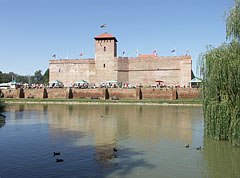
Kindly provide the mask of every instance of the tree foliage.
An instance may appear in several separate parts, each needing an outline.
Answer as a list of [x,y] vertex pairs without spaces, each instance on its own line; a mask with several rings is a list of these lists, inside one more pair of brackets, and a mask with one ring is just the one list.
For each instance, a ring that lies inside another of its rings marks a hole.
[[38,83],[39,84],[43,83],[43,77],[41,72],[43,71],[39,70],[35,72],[34,76],[34,80],[35,82],[33,83]]
[[13,80],[15,80],[22,83],[28,83],[28,76],[19,75],[12,72],[6,73],[2,73],[0,70],[0,83],[7,83]]
[[49,69],[47,69],[44,74],[43,77],[43,82],[44,84],[48,84],[49,82]]
[[35,83],[42,84],[42,83],[47,84],[49,81],[49,69],[47,69],[44,74],[43,76],[41,70],[37,70],[34,74],[35,75],[19,75],[12,72],[6,73],[4,73],[0,71],[0,83],[7,83],[13,81],[11,80],[16,80],[18,82],[31,84]]
[[240,43],[235,41],[228,45],[224,44],[219,47],[215,49],[210,49],[206,54],[202,55],[202,70],[201,72],[203,77],[202,88],[202,92],[204,100],[203,105],[206,131],[207,135],[213,138],[221,140],[229,140],[235,145],[240,145]]
[[229,14],[230,14],[226,21],[227,25],[227,38],[233,38],[232,42],[228,44],[224,43],[218,48],[209,47],[206,53],[200,56],[201,74],[203,78],[202,86],[203,106],[205,123],[206,133],[209,137],[214,138],[220,140],[227,140],[231,141],[233,145],[237,145],[240,146],[240,50],[239,33],[240,29],[239,25],[240,20],[239,15],[239,1],[235,0],[235,8],[231,9]]
[[228,15],[226,19],[226,38],[229,39],[234,39],[239,40],[240,34],[240,0],[235,0],[234,8],[230,9],[229,14],[226,15]]

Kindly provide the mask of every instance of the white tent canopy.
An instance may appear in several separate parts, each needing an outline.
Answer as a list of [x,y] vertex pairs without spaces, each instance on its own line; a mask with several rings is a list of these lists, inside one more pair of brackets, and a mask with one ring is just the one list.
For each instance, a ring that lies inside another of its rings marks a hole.
[[63,83],[58,80],[53,80],[48,83],[52,84],[56,84]]
[[83,84],[88,83],[84,80],[79,80],[74,83],[76,84]]
[[108,81],[106,82],[108,83],[118,83],[118,81],[113,79]]
[[193,78],[190,82],[191,83],[201,83],[202,82],[201,79],[197,78]]

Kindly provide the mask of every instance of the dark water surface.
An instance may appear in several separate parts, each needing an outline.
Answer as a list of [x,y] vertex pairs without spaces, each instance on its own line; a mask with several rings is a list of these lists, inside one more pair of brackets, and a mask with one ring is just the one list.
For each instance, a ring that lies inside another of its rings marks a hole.
[[[68,178],[89,177],[149,177],[174,177],[185,178],[206,177],[221,178],[240,177],[240,148],[234,148],[227,142],[218,142],[204,137],[204,130],[203,113],[201,107],[167,106],[111,105],[16,105],[7,106],[7,111],[3,114],[7,116],[6,123],[0,123],[0,178],[25,178],[64,177]],[[53,151],[61,152],[60,156],[53,157]],[[56,162],[56,158],[61,158],[65,162]],[[190,148],[185,148],[185,144],[190,144]],[[117,148],[118,152],[113,152],[113,148]],[[202,150],[195,150],[201,145]]]

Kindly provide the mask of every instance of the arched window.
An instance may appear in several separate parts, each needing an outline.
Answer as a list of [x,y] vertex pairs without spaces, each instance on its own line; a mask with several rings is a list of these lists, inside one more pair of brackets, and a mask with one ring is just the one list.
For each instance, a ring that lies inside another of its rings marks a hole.
[[104,53],[106,51],[106,47],[104,45]]
[[105,64],[103,64],[104,69],[105,68]]

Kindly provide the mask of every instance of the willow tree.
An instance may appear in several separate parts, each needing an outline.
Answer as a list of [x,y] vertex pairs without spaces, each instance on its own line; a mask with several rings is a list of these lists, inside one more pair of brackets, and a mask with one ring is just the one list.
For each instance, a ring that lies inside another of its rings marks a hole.
[[229,13],[225,13],[226,19],[226,36],[227,40],[232,40],[230,39],[239,40],[240,34],[240,2],[239,0],[235,0],[235,2],[234,7],[229,10]]
[[202,86],[203,104],[204,115],[206,132],[207,136],[220,140],[227,140],[231,141],[233,145],[237,145],[240,146],[240,44],[239,40],[240,24],[240,0],[236,0],[235,5],[230,11],[228,16],[226,20],[226,38],[233,41],[223,44],[217,48],[209,47],[206,53],[200,56],[201,62],[201,74],[203,78]]

